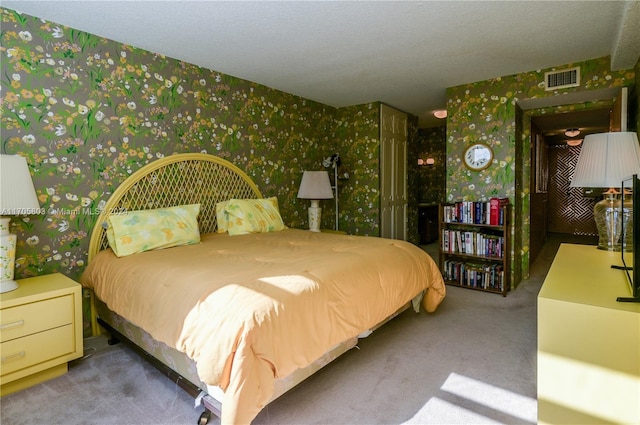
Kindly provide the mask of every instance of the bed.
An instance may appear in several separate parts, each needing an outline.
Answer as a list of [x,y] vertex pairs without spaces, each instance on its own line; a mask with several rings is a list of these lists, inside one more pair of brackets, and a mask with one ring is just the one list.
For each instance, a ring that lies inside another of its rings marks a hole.
[[[424,251],[408,242],[372,237],[310,232],[273,223],[279,216],[276,199],[263,197],[255,183],[239,168],[219,157],[205,154],[177,154],[156,161],[140,169],[118,187],[102,209],[91,235],[88,266],[81,278],[82,285],[91,289],[93,333],[99,332],[99,325],[132,343],[198,395],[195,401],[222,418],[221,423],[250,423],[264,406],[357,344],[358,340],[409,307],[434,312],[446,294],[445,286],[436,264]],[[161,234],[163,242],[158,246],[145,242],[132,249],[141,234]],[[170,225],[158,224],[159,215],[174,220]],[[163,246],[164,237],[179,240]],[[178,238],[184,230],[186,239]]]

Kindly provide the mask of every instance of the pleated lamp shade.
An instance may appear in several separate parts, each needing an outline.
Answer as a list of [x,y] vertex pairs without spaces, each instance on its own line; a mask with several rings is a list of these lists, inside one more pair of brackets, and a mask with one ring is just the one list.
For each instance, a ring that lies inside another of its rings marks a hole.
[[585,136],[572,181],[570,187],[619,188],[622,180],[636,174],[640,174],[640,146],[636,132],[610,132],[604,133],[592,134]]
[[622,222],[623,216],[629,213],[631,206],[622,205],[620,200],[616,195],[624,180],[635,174],[640,174],[640,147],[636,133],[632,132],[610,132],[589,135],[585,136],[572,181],[570,187],[603,188],[608,188],[603,199],[594,205],[594,217],[599,236],[598,249],[613,251],[621,251],[621,241],[626,237],[622,233]]

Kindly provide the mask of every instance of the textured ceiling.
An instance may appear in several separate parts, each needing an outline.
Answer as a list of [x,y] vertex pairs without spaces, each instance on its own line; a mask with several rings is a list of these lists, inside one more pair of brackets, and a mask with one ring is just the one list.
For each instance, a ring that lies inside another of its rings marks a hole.
[[452,86],[611,55],[613,70],[632,68],[640,56],[640,1],[360,1],[230,1],[2,1],[2,6],[251,81],[337,107],[379,101],[418,116],[422,128],[440,124],[431,115],[432,111],[445,106],[445,89]]

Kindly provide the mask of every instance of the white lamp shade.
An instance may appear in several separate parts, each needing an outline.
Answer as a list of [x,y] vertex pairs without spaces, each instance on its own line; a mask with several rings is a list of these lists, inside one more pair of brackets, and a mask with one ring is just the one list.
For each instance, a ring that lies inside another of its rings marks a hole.
[[579,187],[617,188],[621,186],[621,181],[635,174],[640,174],[640,146],[636,132],[610,132],[604,133],[592,134],[585,136],[572,181],[570,187]]
[[2,154],[0,157],[0,215],[4,216],[11,215],[22,215],[35,214],[39,213],[40,206],[28,167],[26,159],[18,155],[6,155]]
[[312,199],[316,200],[323,199],[329,199],[333,198],[333,193],[328,173],[327,171],[304,171],[297,197],[304,199]]
[[15,234],[10,233],[9,224],[11,215],[27,215],[40,213],[40,207],[28,167],[26,159],[17,155],[2,155],[0,157],[0,217],[0,254],[0,293],[8,292],[18,288],[18,284],[14,279],[15,255],[17,238]]

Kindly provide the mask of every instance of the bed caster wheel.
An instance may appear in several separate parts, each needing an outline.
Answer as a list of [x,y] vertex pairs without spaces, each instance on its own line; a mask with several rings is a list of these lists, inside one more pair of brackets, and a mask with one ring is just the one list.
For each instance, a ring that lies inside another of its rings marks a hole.
[[120,343],[120,341],[117,337],[111,336],[107,341],[107,343],[109,346],[116,345]]
[[197,425],[206,425],[209,421],[211,417],[211,413],[209,410],[205,410],[199,417]]

